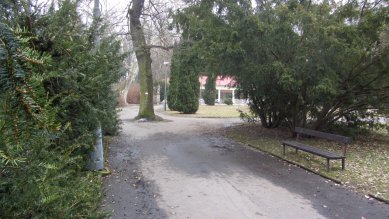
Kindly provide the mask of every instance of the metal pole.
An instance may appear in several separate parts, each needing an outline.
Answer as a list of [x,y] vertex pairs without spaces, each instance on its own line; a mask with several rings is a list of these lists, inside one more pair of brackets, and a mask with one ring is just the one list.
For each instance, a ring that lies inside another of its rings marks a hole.
[[103,151],[102,132],[101,125],[100,122],[96,130],[96,138],[97,136],[96,142],[96,146],[91,152],[91,160],[90,169],[93,170],[100,170],[104,169],[104,162]]
[[167,99],[167,73],[165,70],[165,77],[164,92],[164,111],[166,111]]
[[[164,111],[166,111],[167,105],[166,107],[167,103],[167,71],[165,71],[165,79],[164,94]],[[163,64],[166,66],[170,63],[166,61],[165,60]]]
[[[103,141],[102,131],[102,127],[100,122],[98,122],[98,125],[95,132],[96,136],[96,144],[92,151],[90,153],[91,160],[89,165],[89,169],[92,170],[101,170],[104,168]],[[101,16],[100,5],[100,1],[98,0],[94,0],[93,17],[93,18],[95,22],[99,22],[98,20]],[[93,53],[96,53],[100,45],[100,38],[95,31],[94,35],[95,39],[94,40],[94,44]],[[98,31],[97,28],[96,31]]]

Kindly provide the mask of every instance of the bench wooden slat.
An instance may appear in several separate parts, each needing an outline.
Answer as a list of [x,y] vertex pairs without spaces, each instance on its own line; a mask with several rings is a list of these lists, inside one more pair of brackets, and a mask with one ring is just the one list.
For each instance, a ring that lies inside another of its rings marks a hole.
[[340,142],[344,144],[349,144],[351,141],[351,139],[352,138],[339,135],[327,133],[309,129],[298,127],[297,126],[294,130],[295,133],[300,134],[312,136],[334,141]]
[[327,158],[332,159],[340,159],[344,158],[344,156],[331,152],[319,149],[319,148],[312,147],[308,145],[303,144],[299,142],[293,141],[283,141],[283,145],[284,144],[291,146],[300,150],[304,151],[317,155]]
[[[342,170],[346,169],[345,168],[345,160],[346,156],[347,146],[351,141],[351,138],[344,136],[333,134],[318,131],[299,127],[295,127],[294,131],[297,135],[296,137],[296,141],[282,141],[283,150],[283,154],[285,157],[285,147],[288,146],[296,149],[296,154],[300,150],[320,156],[326,158],[327,162],[327,172],[330,168],[330,160],[342,160]],[[311,136],[334,141],[342,143],[343,153],[342,155],[336,154],[338,153],[328,151],[298,142],[300,135],[304,135]]]

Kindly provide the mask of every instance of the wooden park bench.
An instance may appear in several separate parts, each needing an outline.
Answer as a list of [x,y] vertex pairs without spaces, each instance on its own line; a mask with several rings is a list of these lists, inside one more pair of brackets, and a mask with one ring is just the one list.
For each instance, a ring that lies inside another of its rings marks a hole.
[[[346,169],[345,168],[345,160],[346,156],[347,146],[351,141],[351,138],[349,137],[322,132],[304,128],[296,127],[294,131],[296,134],[296,141],[282,141],[283,151],[283,155],[285,155],[285,147],[288,146],[296,149],[296,154],[299,150],[314,154],[323,157],[327,159],[327,171],[331,170],[330,169],[330,160],[342,160],[342,170]],[[316,137],[333,141],[338,142],[342,144],[342,150],[343,154],[342,155],[332,152],[321,149],[308,145],[298,142],[300,135],[304,135],[309,136]]]

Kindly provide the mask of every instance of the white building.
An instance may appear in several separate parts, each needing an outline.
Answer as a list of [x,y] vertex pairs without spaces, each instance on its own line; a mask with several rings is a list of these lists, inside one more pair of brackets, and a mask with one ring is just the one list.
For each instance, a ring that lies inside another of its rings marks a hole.
[[[216,102],[219,103],[224,103],[225,98],[226,99],[231,99],[233,103],[234,104],[240,102],[241,101],[235,98],[236,95],[237,83],[234,78],[230,77],[226,77],[218,76],[216,80],[216,85],[217,97]],[[200,87],[200,99],[202,99],[202,95],[205,89],[205,85],[207,80],[207,76],[201,76],[199,77]]]

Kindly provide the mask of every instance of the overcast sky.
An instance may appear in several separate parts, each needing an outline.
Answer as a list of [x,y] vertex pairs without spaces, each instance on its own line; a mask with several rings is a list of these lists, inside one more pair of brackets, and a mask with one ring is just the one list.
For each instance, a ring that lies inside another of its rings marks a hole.
[[[131,0],[100,0],[104,11],[115,11],[119,12],[123,14],[126,14],[127,12],[127,7],[130,1]],[[92,4],[91,6],[93,6]]]

